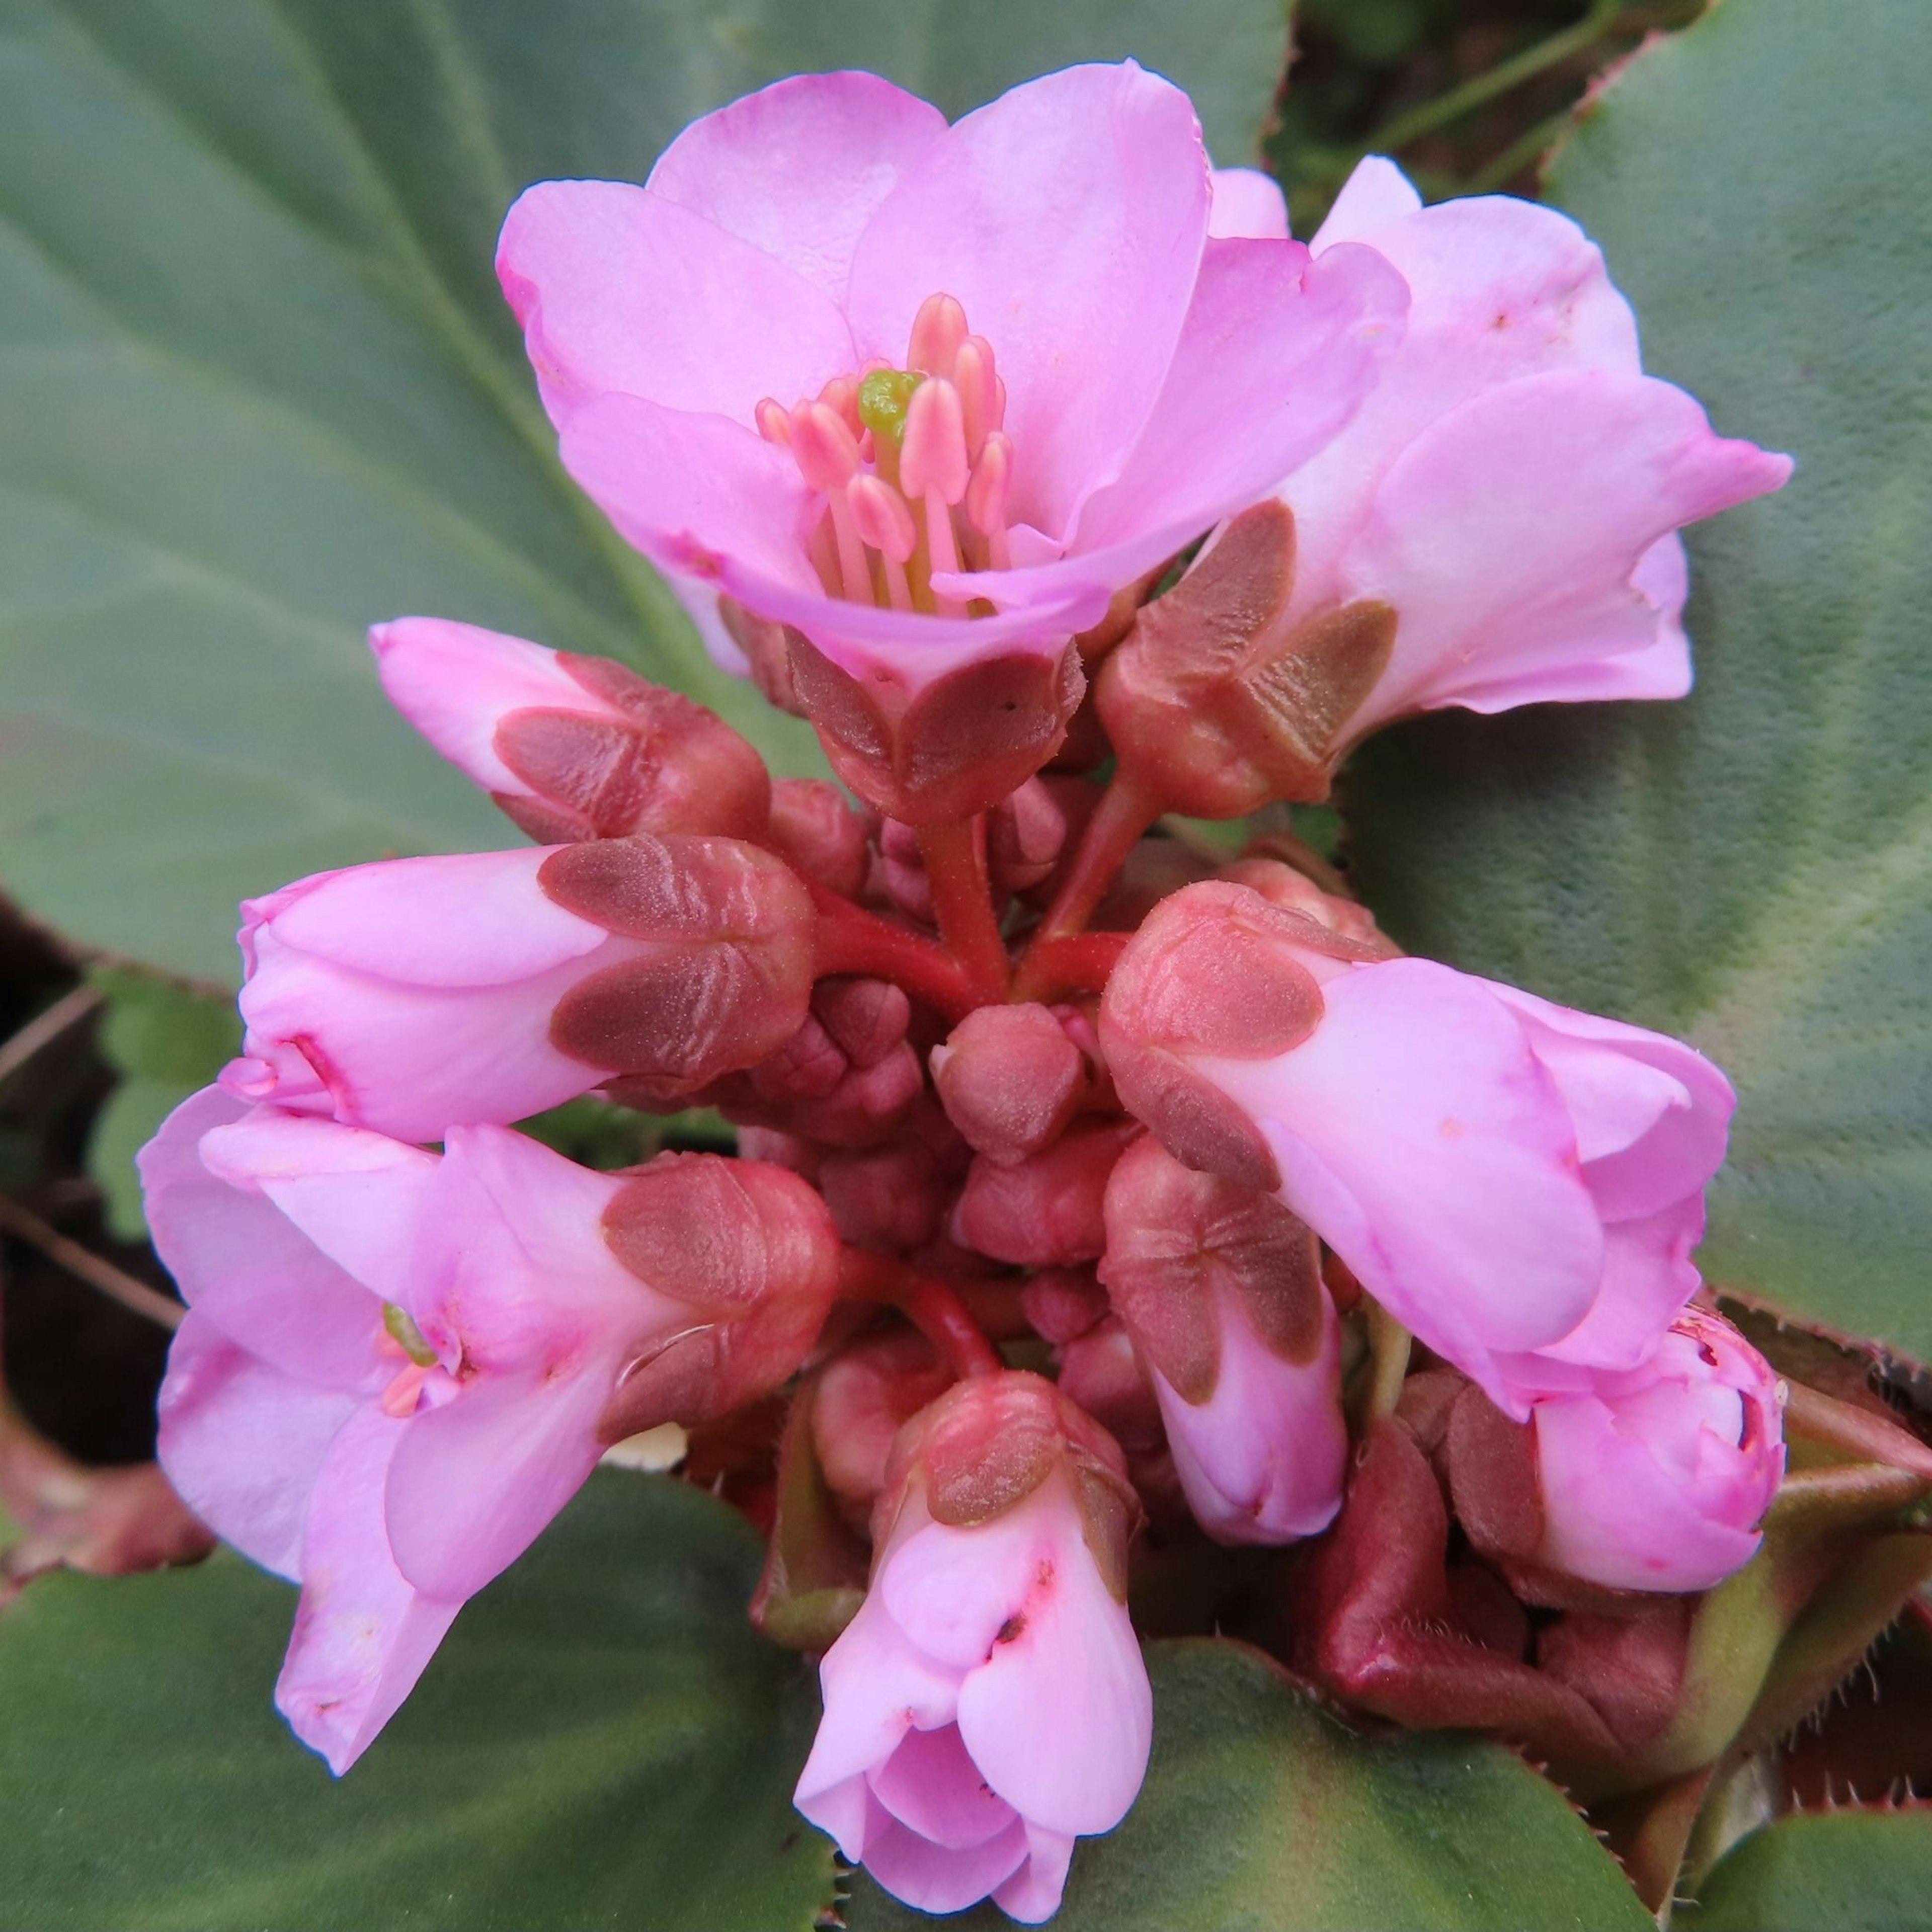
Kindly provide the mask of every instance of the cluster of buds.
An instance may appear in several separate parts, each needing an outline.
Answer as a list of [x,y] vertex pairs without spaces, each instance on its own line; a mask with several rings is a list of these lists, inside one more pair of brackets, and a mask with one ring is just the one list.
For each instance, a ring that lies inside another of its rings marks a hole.
[[[1162,825],[1321,799],[1348,748],[1383,722],[1431,706],[1678,694],[1688,684],[1680,526],[1781,484],[1786,460],[1715,436],[1690,397],[1641,373],[1631,316],[1586,238],[1553,212],[1503,199],[1426,208],[1388,163],[1365,162],[1309,247],[1261,176],[1210,170],[1185,97],[1130,64],[1052,75],[958,122],[862,74],[782,82],[687,129],[644,184],[545,183],[511,211],[498,264],[572,473],[676,586],[721,659],[812,724],[841,780],[781,779],[718,717],[623,668],[450,622],[399,620],[373,639],[392,700],[538,847],[373,864],[301,880],[245,908],[243,1055],[171,1118],[142,1158],[152,1227],[189,1304],[162,1399],[162,1461],[187,1500],[228,1540],[304,1587],[279,1702],[299,1733],[343,1770],[394,1712],[464,1600],[522,1552],[614,1443],[670,1421],[701,1432],[777,1393],[790,1403],[758,1510],[772,1540],[753,1614],[774,1638],[820,1655],[826,1709],[798,1804],[902,1899],[942,1912],[989,1896],[1023,1921],[1055,1910],[1077,1838],[1112,1829],[1140,1786],[1153,1713],[1128,1600],[1138,1553],[1300,1542],[1295,1652],[1341,1695],[1410,1721],[1515,1725],[1525,1704],[1484,1702],[1532,1604],[1632,1618],[1716,1585],[1751,1558],[1784,1466],[1780,1386],[1750,1344],[1704,1304],[1692,1256],[1734,1100],[1719,1070],[1677,1041],[1400,954],[1334,875],[1288,838],[1216,856]],[[584,1170],[515,1129],[591,1092],[647,1113],[712,1106],[740,1130],[739,1156],[675,1153],[616,1174]]]

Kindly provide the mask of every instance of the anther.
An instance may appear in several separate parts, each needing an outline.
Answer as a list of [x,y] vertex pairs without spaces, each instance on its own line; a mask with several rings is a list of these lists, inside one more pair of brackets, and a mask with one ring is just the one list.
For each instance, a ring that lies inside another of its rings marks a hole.
[[910,512],[903,499],[875,476],[862,476],[855,478],[847,492],[854,526],[862,542],[881,554],[890,601],[893,608],[910,610],[914,604],[904,566],[916,546],[916,530]]
[[969,335],[959,346],[952,380],[960,392],[968,455],[976,462],[989,433],[1001,426],[1004,388],[998,380],[992,348],[982,336]]
[[[923,497],[930,568],[934,574],[958,572],[961,565],[950,515],[950,506],[962,501],[970,475],[959,393],[950,380],[934,377],[922,384],[910,400],[901,458],[901,485],[908,497]],[[954,614],[961,608],[956,600],[940,597],[937,599],[942,614]]]
[[791,440],[792,429],[790,414],[772,398],[767,397],[760,400],[754,411],[755,424],[761,436],[768,442],[782,446],[788,446]]
[[969,484],[965,499],[966,514],[974,529],[988,540],[989,565],[994,568],[1006,568],[1010,559],[1006,532],[1006,505],[1011,484],[1013,454],[1012,442],[1002,430],[995,430],[989,434]]
[[968,322],[962,305],[950,295],[939,293],[927,297],[918,311],[911,329],[908,360],[909,368],[931,375],[950,378],[953,375],[957,352],[968,335]]

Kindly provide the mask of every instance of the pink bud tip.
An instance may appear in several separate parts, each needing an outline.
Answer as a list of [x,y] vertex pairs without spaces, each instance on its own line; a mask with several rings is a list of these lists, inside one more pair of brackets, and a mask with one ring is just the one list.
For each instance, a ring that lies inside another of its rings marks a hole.
[[828,494],[842,490],[860,469],[860,454],[856,438],[836,409],[824,400],[802,404],[792,418],[792,446],[801,473],[811,488]]
[[1006,526],[1006,506],[1011,483],[1013,448],[1011,439],[998,430],[986,436],[984,448],[965,494],[967,514],[974,529],[988,537],[1004,531]]
[[920,384],[908,404],[901,460],[901,481],[907,495],[915,497],[935,495],[946,505],[959,503],[965,494],[970,472],[959,392],[950,380],[936,377]]
[[862,543],[902,564],[912,556],[916,539],[916,526],[908,506],[896,493],[875,476],[856,476],[850,485],[848,498],[855,526]]
[[953,374],[957,354],[968,334],[968,322],[962,305],[950,295],[938,293],[927,298],[920,308],[911,330],[908,352],[908,367],[932,376],[949,378]]

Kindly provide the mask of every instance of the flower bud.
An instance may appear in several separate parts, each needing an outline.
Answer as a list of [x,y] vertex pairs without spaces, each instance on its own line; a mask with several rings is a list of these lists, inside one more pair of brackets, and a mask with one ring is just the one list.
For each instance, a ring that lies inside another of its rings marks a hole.
[[1106,1194],[1107,1250],[1100,1270],[1116,1311],[1150,1370],[1182,1484],[1198,1522],[1218,1540],[1229,1543],[1282,1544],[1324,1529],[1340,1509],[1348,1444],[1340,1401],[1340,1325],[1321,1279],[1318,1243],[1310,1229],[1269,1196],[1184,1167],[1150,1138],[1130,1149],[1114,1168]]
[[1687,1592],[1708,1589],[1750,1560],[1762,1538],[1756,1528],[1777,1490],[1784,1468],[1781,1388],[1772,1368],[1729,1323],[1700,1308],[1688,1307],[1672,1324],[1649,1363],[1632,1370],[1598,1375],[1593,1392],[1538,1401],[1532,1414],[1544,1524],[1540,1559],[1550,1567],[1616,1589]]
[[545,844],[648,832],[696,832],[755,839],[765,832],[772,790],[767,771],[755,748],[709,710],[682,694],[650,683],[614,661],[555,651],[521,639],[444,620],[405,617],[375,628],[370,634],[386,694],[436,748],[484,788],[521,831]]
[[1069,820],[1055,788],[1036,776],[1020,786],[988,814],[987,832],[987,855],[990,881],[996,892],[1020,892],[1040,884],[1053,872],[1068,841]]
[[848,898],[857,899],[866,883],[868,862],[867,826],[838,786],[826,780],[782,778],[772,784],[767,842],[800,876]]
[[1060,1267],[1096,1260],[1106,1247],[1102,1205],[1108,1175],[1125,1148],[1140,1132],[1136,1122],[1110,1120],[1077,1126],[1044,1151],[1010,1165],[999,1165],[981,1154],[974,1161],[955,1212],[953,1232],[961,1243],[997,1260],[1027,1267]]
[[935,1086],[948,1116],[969,1144],[996,1166],[1011,1166],[1050,1146],[1072,1120],[1088,1086],[1086,1060],[1054,1012],[1040,1004],[1022,1004],[981,1007],[968,1015],[928,1056]]
[[313,876],[244,906],[244,1054],[221,1077],[238,1096],[334,1116],[408,1140],[436,1139],[454,1122],[513,1121],[554,1106],[620,1073],[658,1100],[675,1100],[773,1052],[802,1024],[811,980],[813,914],[803,889],[782,863],[758,848],[730,840],[673,834],[600,841],[550,849],[400,860]]
[[955,1379],[926,1338],[908,1328],[901,1327],[863,1338],[837,1355],[818,1372],[812,1398],[812,1429],[820,1470],[848,1519],[863,1530],[885,1486],[891,1450],[901,1426],[944,1394]]
[[876,1522],[878,1552],[866,1601],[820,1666],[826,1712],[795,1796],[800,1809],[896,1897],[928,1912],[956,1911],[989,1894],[1012,1916],[1036,1923],[1058,1907],[1076,1836],[1110,1831],[1131,1805],[1144,1774],[1151,1731],[1151,1692],[1124,1600],[1126,1546],[1135,1516],[1118,1448],[1041,1378],[1010,1372],[959,1383],[902,1431]]
[[1702,1231],[1704,1186],[1721,1160],[1734,1095],[1718,1070],[1682,1043],[1354,940],[1233,884],[1190,886],[1160,906],[1122,954],[1101,1006],[1101,1040],[1123,1102],[1187,1164],[1274,1192],[1310,1224],[1383,1306],[1520,1420],[1536,1396],[1589,1385],[1589,1371],[1641,1364],[1699,1283],[1688,1256]]

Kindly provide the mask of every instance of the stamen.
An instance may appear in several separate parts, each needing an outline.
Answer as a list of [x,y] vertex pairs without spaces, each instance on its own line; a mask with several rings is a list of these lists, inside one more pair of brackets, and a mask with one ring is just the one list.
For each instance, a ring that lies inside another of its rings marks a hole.
[[394,1419],[405,1420],[416,1412],[428,1370],[412,1362],[398,1372],[385,1388],[378,1400],[382,1412]]
[[998,382],[992,348],[982,336],[969,335],[960,346],[952,380],[960,392],[969,457],[976,463],[988,433],[1000,427],[1004,411],[1004,386]]
[[766,397],[757,404],[754,417],[759,432],[765,440],[781,446],[788,446],[791,440],[791,420],[790,414],[772,398]]
[[1006,505],[1012,478],[1014,445],[1003,430],[990,432],[968,489],[965,500],[966,514],[974,529],[987,540],[988,564],[993,568],[1006,568],[1010,561],[1006,529]]
[[932,376],[951,378],[958,350],[968,334],[968,322],[962,305],[950,295],[939,293],[928,297],[919,309],[912,327],[908,354],[908,367]]
[[836,548],[839,579],[844,597],[850,602],[872,602],[872,578],[846,497],[846,486],[860,471],[860,454],[855,435],[832,403],[821,400],[802,404],[794,415],[792,448],[800,471],[808,486],[826,495]]
[[856,439],[862,433],[863,425],[860,419],[857,406],[860,380],[850,376],[830,379],[821,390],[820,400],[834,410]]
[[862,476],[855,478],[847,492],[855,526],[863,542],[880,554],[891,605],[895,609],[909,610],[914,607],[905,567],[916,545],[916,529],[904,500],[875,476]]
[[[949,380],[934,377],[920,385],[909,404],[901,456],[901,482],[906,496],[924,499],[928,552],[932,572],[956,572],[961,568],[950,509],[964,499],[970,474],[959,392]],[[941,596],[937,599],[941,613],[956,615],[962,606],[955,600]]]

